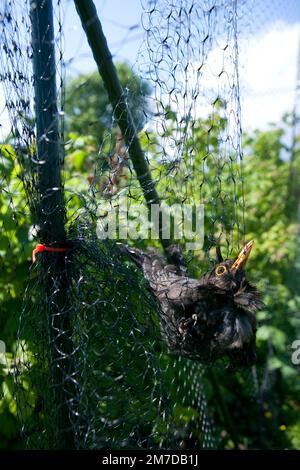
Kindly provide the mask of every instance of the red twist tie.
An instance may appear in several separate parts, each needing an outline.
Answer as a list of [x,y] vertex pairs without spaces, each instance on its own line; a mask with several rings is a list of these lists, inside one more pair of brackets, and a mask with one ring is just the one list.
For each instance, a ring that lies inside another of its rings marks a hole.
[[43,244],[37,244],[32,253],[32,263],[35,263],[36,259],[36,255],[37,253],[46,251],[51,252],[64,252],[69,250],[69,248],[67,247],[50,247]]

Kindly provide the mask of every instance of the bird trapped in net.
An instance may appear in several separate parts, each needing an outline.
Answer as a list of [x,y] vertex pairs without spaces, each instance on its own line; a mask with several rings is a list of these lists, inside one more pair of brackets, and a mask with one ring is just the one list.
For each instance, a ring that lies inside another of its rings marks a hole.
[[121,251],[131,259],[143,272],[158,303],[162,335],[172,353],[203,362],[210,363],[224,356],[229,357],[231,365],[239,367],[252,365],[256,359],[256,314],[263,306],[259,292],[255,286],[246,279],[245,267],[253,245],[252,241],[247,243],[238,256],[234,259],[223,261],[220,251],[218,251],[218,263],[207,273],[197,279],[188,277],[183,262],[183,258],[179,248],[173,245],[169,248],[174,264],[169,264],[164,257],[153,251],[144,252],[139,249],[121,245]]

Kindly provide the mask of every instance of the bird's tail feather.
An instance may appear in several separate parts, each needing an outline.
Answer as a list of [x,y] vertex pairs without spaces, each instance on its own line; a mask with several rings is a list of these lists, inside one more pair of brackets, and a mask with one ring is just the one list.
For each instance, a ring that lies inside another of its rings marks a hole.
[[120,249],[121,253],[135,263],[138,268],[142,270],[145,278],[149,281],[157,278],[158,272],[161,272],[164,268],[166,264],[166,260],[155,250],[150,249],[145,252],[137,248],[126,246],[128,245],[119,244]]
[[121,253],[125,255],[132,261],[140,268],[142,268],[145,257],[145,253],[141,250],[140,249],[131,247],[123,244],[119,244],[119,246]]

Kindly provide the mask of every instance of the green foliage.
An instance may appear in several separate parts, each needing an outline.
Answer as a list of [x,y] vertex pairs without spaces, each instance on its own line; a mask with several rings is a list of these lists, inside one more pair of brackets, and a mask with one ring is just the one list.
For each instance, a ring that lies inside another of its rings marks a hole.
[[[94,72],[88,75],[81,75],[70,80],[66,92],[65,112],[66,122],[66,132],[70,131],[75,132],[82,136],[91,135],[95,137],[98,143],[103,141],[105,136],[108,138],[111,127],[114,127],[112,108],[110,104],[106,90],[98,72]],[[145,119],[145,115],[141,112],[145,107],[145,101],[150,92],[148,84],[140,79],[137,75],[133,73],[131,68],[127,63],[116,64],[118,76],[123,89],[137,129],[142,129]]]
[[14,395],[12,376],[14,365],[13,359],[16,345],[16,333],[24,294],[25,282],[28,275],[31,244],[28,240],[30,225],[30,216],[26,202],[25,192],[20,177],[21,169],[16,160],[14,151],[11,145],[3,144],[0,147],[0,165],[1,169],[0,192],[0,301],[1,305],[0,326],[0,339],[5,342],[6,354],[0,354],[0,444],[2,448],[14,448],[20,446],[19,435],[19,424],[17,420],[17,413]]

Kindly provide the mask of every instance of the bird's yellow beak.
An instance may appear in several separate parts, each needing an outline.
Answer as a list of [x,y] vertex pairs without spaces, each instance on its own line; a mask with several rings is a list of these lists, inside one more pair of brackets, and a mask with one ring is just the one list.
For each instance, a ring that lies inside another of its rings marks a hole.
[[251,241],[247,243],[241,251],[231,267],[231,271],[235,271],[244,267],[247,261],[253,246],[254,242],[252,239]]

